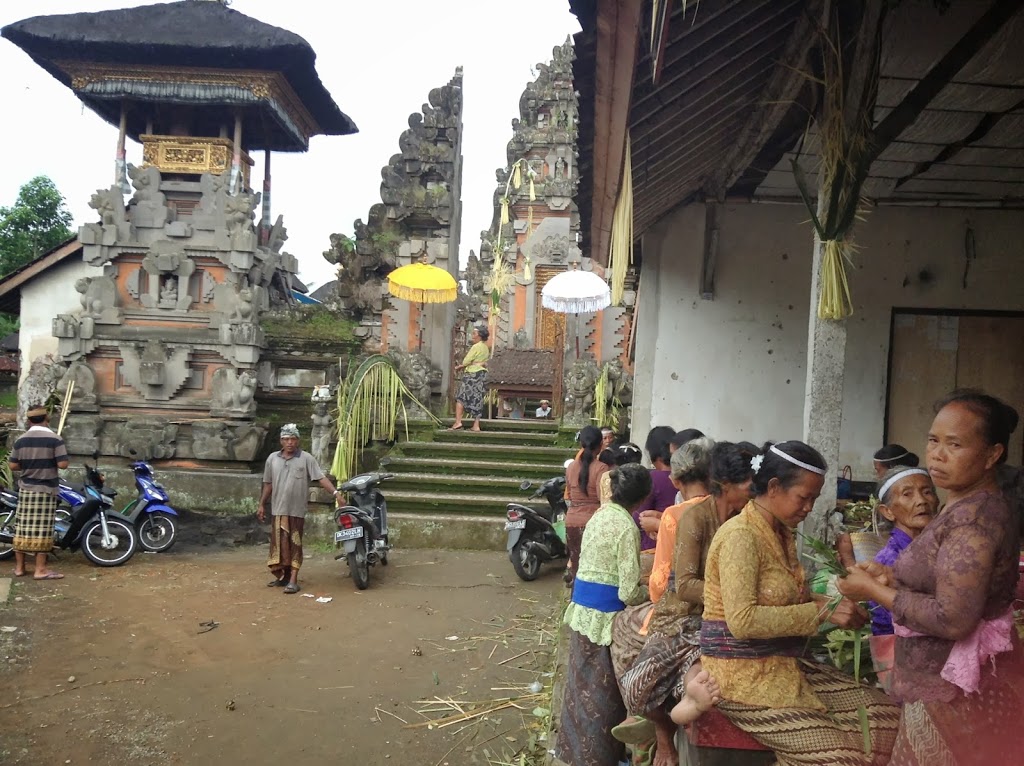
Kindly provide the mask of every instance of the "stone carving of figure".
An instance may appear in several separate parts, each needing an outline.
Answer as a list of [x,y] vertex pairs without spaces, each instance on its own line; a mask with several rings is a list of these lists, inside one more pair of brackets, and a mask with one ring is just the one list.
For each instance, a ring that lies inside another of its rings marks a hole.
[[239,291],[237,296],[238,300],[235,309],[235,314],[237,319],[243,322],[251,321],[254,312],[253,301],[253,292],[250,287],[244,286]]
[[[100,222],[101,226],[115,225],[121,222],[119,214],[123,215],[124,206],[122,197],[119,192],[111,195],[110,190],[99,190],[92,195],[89,206],[96,210],[100,217]],[[116,204],[120,201],[120,205]]]
[[517,350],[522,350],[529,349],[531,345],[529,336],[524,328],[521,328],[516,331],[513,337],[513,348]]
[[321,467],[325,468],[330,465],[331,459],[329,452],[330,442],[334,429],[334,420],[328,412],[328,402],[320,401],[314,405],[314,410],[311,418],[312,422],[311,437],[311,453]]
[[554,175],[555,179],[564,179],[566,176],[567,165],[565,159],[560,156],[555,160]]
[[133,222],[137,227],[152,228],[162,228],[167,220],[169,211],[166,205],[166,196],[160,191],[161,175],[159,169],[154,166],[148,166],[138,167],[128,164],[128,173],[136,190],[130,202],[131,213]]
[[55,388],[57,392],[63,399],[71,382],[74,381],[74,388],[72,389],[71,410],[78,411],[95,410],[97,402],[95,373],[89,365],[82,361],[74,361],[68,368]]
[[632,382],[631,378],[624,368],[621,359],[615,358],[604,365],[605,370],[607,370],[608,388],[608,393],[610,397],[614,397],[624,406],[629,405],[632,401]]
[[166,278],[163,283],[160,292],[160,302],[161,306],[165,306],[174,307],[177,301],[177,286],[174,278]]
[[243,192],[236,195],[228,195],[223,198],[225,209],[225,224],[231,247],[237,250],[250,252],[254,250],[256,246],[255,229],[253,223],[254,210],[259,203],[260,195]]
[[233,368],[221,368],[215,372],[211,381],[213,394],[211,413],[218,414],[246,417],[251,415],[255,410],[256,404],[254,398],[257,385],[257,376],[255,370],[246,369],[237,374]]
[[599,374],[598,366],[590,357],[585,355],[574,362],[566,374],[565,383],[566,408],[565,421],[571,425],[578,426],[587,425],[590,421],[590,411],[594,402],[594,392]]

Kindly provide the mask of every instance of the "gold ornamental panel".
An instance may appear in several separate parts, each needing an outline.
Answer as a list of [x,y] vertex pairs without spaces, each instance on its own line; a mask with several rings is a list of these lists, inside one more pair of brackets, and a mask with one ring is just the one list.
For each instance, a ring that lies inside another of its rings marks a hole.
[[[229,169],[233,154],[233,142],[226,138],[215,138],[149,135],[142,135],[143,151],[143,164],[155,166],[163,173],[199,174],[208,173],[219,175]],[[254,163],[245,151],[241,152],[243,178],[247,188],[249,185],[250,168]]]

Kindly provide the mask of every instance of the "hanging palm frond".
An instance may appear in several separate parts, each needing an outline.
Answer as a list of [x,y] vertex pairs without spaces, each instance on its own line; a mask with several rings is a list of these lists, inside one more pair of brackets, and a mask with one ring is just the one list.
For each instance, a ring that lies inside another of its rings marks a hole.
[[339,482],[346,480],[356,473],[360,457],[367,444],[373,441],[394,441],[397,424],[406,420],[405,397],[409,398],[429,413],[428,408],[415,397],[404,384],[391,360],[384,355],[373,355],[360,364],[356,370],[348,375],[337,392],[338,420],[337,425],[338,441],[331,472]]
[[618,432],[622,416],[623,406],[619,397],[619,393],[613,386],[609,377],[609,367],[605,364],[595,385],[594,402],[594,413],[593,420],[598,427],[609,427]]
[[633,185],[631,167],[631,147],[629,135],[627,133],[622,180],[613,215],[609,256],[609,270],[612,305],[621,305],[627,271],[633,263]]

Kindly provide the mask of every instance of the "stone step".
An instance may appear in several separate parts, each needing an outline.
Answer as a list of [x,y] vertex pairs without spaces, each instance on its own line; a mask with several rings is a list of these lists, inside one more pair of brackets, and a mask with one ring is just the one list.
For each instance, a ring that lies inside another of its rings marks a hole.
[[557,434],[553,432],[527,431],[483,431],[479,433],[469,432],[464,429],[455,431],[445,430],[438,430],[434,436],[434,443],[457,443],[472,444],[477,443],[519,445],[554,446],[555,440]]
[[[481,422],[481,430],[486,431],[527,431],[557,434],[559,430],[559,423],[555,420],[497,418],[492,419],[483,418]],[[455,423],[453,418],[445,418],[440,420],[446,429]],[[468,429],[472,422],[468,417],[463,419],[463,427]]]
[[514,502],[522,503],[525,498],[520,495],[484,494],[461,494],[398,490],[385,491],[389,512],[412,513],[422,513],[492,515],[505,516],[506,504]]
[[484,460],[453,458],[409,457],[396,456],[391,458],[385,470],[398,474],[413,472],[439,474],[458,477],[477,476],[511,477],[520,480],[542,481],[564,473],[563,460],[515,461],[507,460]]
[[472,475],[445,473],[433,473],[425,470],[414,472],[396,472],[396,478],[388,480],[383,490],[386,494],[393,490],[429,492],[438,492],[450,494],[486,494],[515,495],[521,493],[523,498],[527,498],[531,492],[520,490],[522,479],[510,476],[484,475]]
[[495,460],[513,459],[523,461],[546,463],[561,463],[574,457],[576,451],[570,448],[549,446],[492,444],[481,442],[474,442],[469,439],[465,442],[450,443],[438,442],[403,442],[396,447],[404,457],[420,457]]

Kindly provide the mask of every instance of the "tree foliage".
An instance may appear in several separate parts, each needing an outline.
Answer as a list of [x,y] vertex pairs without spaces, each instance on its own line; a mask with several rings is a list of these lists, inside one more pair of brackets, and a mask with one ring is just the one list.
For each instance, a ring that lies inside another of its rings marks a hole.
[[37,176],[23,185],[14,204],[9,207],[0,207],[0,275],[5,275],[25,265],[70,238],[73,233],[71,229],[72,215],[68,210],[63,196],[48,176]]

